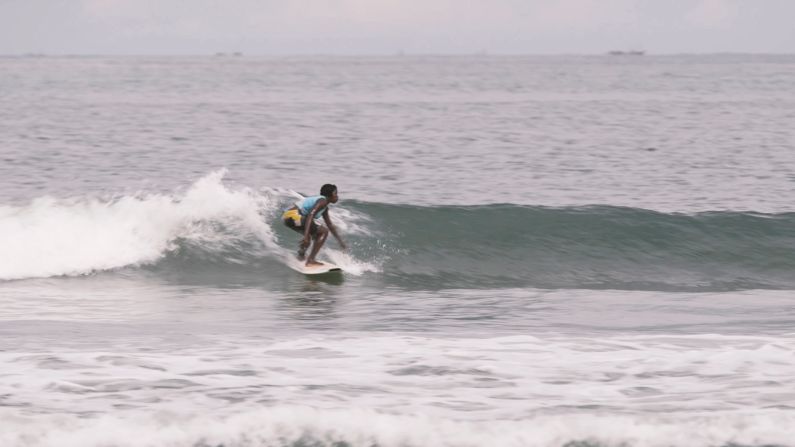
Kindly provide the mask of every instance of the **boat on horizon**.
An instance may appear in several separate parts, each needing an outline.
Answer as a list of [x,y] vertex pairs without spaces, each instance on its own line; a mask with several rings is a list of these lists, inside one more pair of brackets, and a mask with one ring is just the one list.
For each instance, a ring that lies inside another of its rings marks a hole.
[[617,50],[613,50],[608,52],[609,55],[618,56],[628,55],[635,56],[640,56],[645,55],[645,51],[643,50],[633,50],[625,51]]

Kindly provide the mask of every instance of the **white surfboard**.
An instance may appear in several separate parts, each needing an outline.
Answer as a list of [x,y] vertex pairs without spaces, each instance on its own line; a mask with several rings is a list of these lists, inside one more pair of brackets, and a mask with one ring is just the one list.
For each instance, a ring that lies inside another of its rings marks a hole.
[[310,266],[311,267],[306,266],[304,261],[300,261],[296,259],[292,259],[288,261],[287,265],[294,270],[307,275],[316,275],[336,272],[341,273],[342,269],[338,266],[327,261],[321,261],[324,265]]

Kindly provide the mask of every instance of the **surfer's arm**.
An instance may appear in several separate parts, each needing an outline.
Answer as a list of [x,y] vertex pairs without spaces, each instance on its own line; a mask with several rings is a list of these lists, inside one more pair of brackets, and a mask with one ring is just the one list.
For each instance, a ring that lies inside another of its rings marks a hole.
[[333,224],[331,220],[329,210],[327,210],[323,216],[324,221],[326,225],[344,250],[347,249],[347,246],[339,235],[336,228]]

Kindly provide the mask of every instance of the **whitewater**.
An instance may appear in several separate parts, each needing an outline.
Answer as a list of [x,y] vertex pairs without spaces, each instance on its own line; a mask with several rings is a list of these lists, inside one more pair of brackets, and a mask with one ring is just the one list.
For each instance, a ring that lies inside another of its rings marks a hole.
[[[795,160],[793,56],[734,55],[614,57],[457,56],[451,57],[7,57],[0,62],[0,130],[0,445],[17,447],[508,446],[573,447],[795,447]],[[308,278],[287,267],[300,238],[280,222],[281,212],[325,183],[336,183],[341,200],[328,211],[350,249],[344,252],[331,238],[319,257],[343,266],[342,276]]]
[[[261,194],[247,188],[232,190],[220,183],[226,170],[221,170],[198,180],[180,195],[144,194],[106,198],[69,198],[60,200],[44,196],[23,207],[6,206],[0,209],[0,242],[8,254],[0,265],[0,279],[8,280],[41,277],[82,275],[121,268],[151,265],[186,247],[199,246],[205,257],[222,257],[224,252],[244,244],[247,249],[239,251],[238,255],[285,260],[288,252],[277,245],[272,226],[281,203],[284,207],[302,197],[296,193],[269,191]],[[355,272],[363,269],[349,262],[346,266],[348,271]],[[226,262],[243,262],[227,256]],[[345,223],[341,220],[341,228],[351,231]]]

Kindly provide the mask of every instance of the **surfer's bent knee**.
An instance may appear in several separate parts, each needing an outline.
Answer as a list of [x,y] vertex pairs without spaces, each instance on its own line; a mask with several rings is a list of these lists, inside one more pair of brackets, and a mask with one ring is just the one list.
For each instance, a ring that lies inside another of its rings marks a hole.
[[317,226],[311,229],[311,235],[313,239],[318,239],[326,237],[328,233],[328,230],[323,226]]

